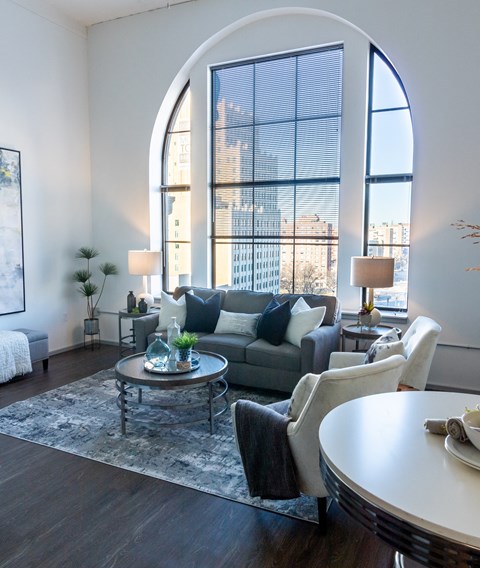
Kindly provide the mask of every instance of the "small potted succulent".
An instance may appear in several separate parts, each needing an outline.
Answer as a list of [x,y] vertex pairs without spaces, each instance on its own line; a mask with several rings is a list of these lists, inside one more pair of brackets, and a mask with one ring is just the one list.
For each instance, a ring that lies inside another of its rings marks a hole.
[[189,370],[191,367],[191,361],[192,349],[198,340],[198,336],[194,333],[190,333],[185,331],[177,337],[173,339],[172,344],[176,349],[176,366],[178,370]]
[[370,326],[372,317],[371,314],[374,309],[373,303],[364,302],[361,308],[358,313],[358,325],[365,326]]

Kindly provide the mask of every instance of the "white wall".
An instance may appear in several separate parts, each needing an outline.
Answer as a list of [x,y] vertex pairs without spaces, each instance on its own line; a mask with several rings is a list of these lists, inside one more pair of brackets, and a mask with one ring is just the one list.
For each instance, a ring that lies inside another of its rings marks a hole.
[[[94,199],[94,233],[103,249],[124,249],[124,268],[128,248],[149,246],[149,177],[148,156],[151,133],[161,105],[164,113],[169,109],[195,62],[207,63],[209,50],[218,58],[215,44],[225,46],[224,61],[239,50],[228,51],[229,34],[243,35],[246,55],[265,54],[275,43],[282,49],[311,42],[311,30],[304,33],[294,22],[272,37],[272,19],[254,22],[262,11],[284,7],[293,7],[323,10],[359,29],[385,52],[397,68],[409,95],[413,115],[415,139],[414,190],[412,209],[412,238],[409,322],[420,314],[432,316],[443,326],[442,342],[453,346],[439,348],[432,369],[430,383],[452,387],[479,389],[480,335],[478,320],[479,273],[465,272],[464,267],[478,264],[478,251],[471,242],[461,240],[449,224],[460,218],[479,223],[480,195],[477,178],[480,86],[480,75],[476,72],[480,51],[477,35],[480,22],[480,6],[476,0],[453,3],[448,0],[406,0],[400,3],[382,0],[369,0],[361,3],[350,0],[201,0],[192,3],[95,26],[89,29],[93,191]],[[348,253],[340,267],[340,297],[353,307],[348,282]],[[120,306],[128,289],[124,279],[117,279],[112,297],[112,312]],[[195,278],[207,282],[207,255],[198,248]],[[206,177],[202,172],[196,197],[205,211]],[[317,45],[329,40],[319,20]],[[201,234],[208,230],[204,215],[197,223]],[[204,137],[203,146],[207,145],[207,134],[203,128],[192,135]],[[353,233],[346,238],[349,249],[358,237]],[[162,114],[156,124],[161,133],[165,118]],[[201,108],[206,102],[193,100],[194,108]],[[111,232],[120,227],[118,234],[112,243]]]
[[91,242],[91,196],[86,32],[50,12],[40,15],[9,0],[0,0],[0,19],[2,30],[0,37],[0,50],[2,57],[0,88],[0,146],[21,151],[26,303],[26,312],[0,316],[0,330],[27,327],[49,331],[51,350],[67,348],[83,340],[82,326],[84,304],[67,275],[76,268],[73,256],[78,247]]

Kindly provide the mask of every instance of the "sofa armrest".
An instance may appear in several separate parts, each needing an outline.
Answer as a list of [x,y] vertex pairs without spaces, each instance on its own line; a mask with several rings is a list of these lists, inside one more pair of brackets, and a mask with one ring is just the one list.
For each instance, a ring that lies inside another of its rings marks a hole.
[[365,357],[365,353],[351,352],[332,352],[330,356],[329,369],[337,369],[355,366],[363,364]]
[[138,353],[146,351],[148,344],[148,336],[152,333],[154,333],[159,323],[159,314],[154,313],[133,320],[133,327],[135,335],[136,351]]
[[339,350],[341,323],[339,321],[334,325],[323,325],[304,336],[301,342],[301,370],[302,374],[311,373],[319,374],[328,369],[330,353]]

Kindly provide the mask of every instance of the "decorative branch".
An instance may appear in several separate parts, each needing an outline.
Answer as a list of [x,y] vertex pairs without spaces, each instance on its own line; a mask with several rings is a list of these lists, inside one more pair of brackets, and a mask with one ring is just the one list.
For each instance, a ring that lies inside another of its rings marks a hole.
[[[465,230],[472,231],[462,235],[460,238],[464,239],[469,238],[478,239],[473,242],[473,244],[480,244],[480,225],[467,223],[463,220],[459,220],[455,223],[450,224],[458,230],[463,231],[467,231]],[[480,266],[475,267],[471,267],[464,269],[470,271],[480,271]]]

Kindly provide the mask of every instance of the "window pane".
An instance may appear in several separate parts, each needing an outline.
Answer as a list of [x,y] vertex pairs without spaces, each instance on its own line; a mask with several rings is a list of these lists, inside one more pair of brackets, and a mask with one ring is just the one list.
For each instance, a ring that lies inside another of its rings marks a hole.
[[[408,280],[409,254],[409,247],[390,247],[390,254],[385,255],[395,258],[394,283],[393,287],[381,289],[374,289],[374,303],[377,308],[386,308],[404,310],[407,308]],[[368,255],[383,256],[385,247],[381,246],[368,246]]]
[[173,290],[178,286],[191,284],[191,247],[190,243],[166,243],[165,248],[167,255],[167,262],[166,271],[168,276],[166,282],[167,290]]
[[254,201],[255,199],[254,218],[254,236],[293,235],[294,198],[294,190],[293,186],[273,186],[271,187],[259,187],[255,188]]
[[374,113],[372,117],[371,148],[371,156],[370,175],[376,175],[398,173],[412,173],[413,164],[413,135],[412,131],[411,118],[409,110],[399,110],[395,111]]
[[168,241],[191,241],[190,192],[186,191],[180,192],[171,191],[166,194],[164,198],[165,206],[165,216],[164,220],[166,224],[165,229],[166,237]]
[[285,123],[281,124],[269,125],[256,127],[255,132],[255,180],[292,179],[294,176],[295,136],[295,123]]
[[291,120],[295,118],[295,108],[296,58],[287,58],[262,62],[255,65],[255,123],[270,121],[285,120]]
[[215,260],[216,264],[215,281],[215,287],[220,288],[247,289],[253,289],[253,246],[252,241],[233,241],[221,240],[215,242]]
[[370,227],[375,226],[393,226],[397,224],[402,224],[407,227],[410,222],[410,207],[411,183],[392,183],[390,184],[378,183],[369,185],[369,210],[368,217]]
[[215,236],[251,236],[253,233],[253,189],[244,187],[238,188],[221,187],[216,190],[215,197]]
[[257,241],[254,246],[254,273],[255,277],[254,284],[254,289],[260,291],[271,291],[278,294],[280,287],[280,263],[282,246],[279,241],[262,240],[259,242]]
[[338,236],[339,185],[335,184],[329,185],[320,185],[315,185],[297,186],[296,193],[297,204],[296,217],[297,218],[295,231],[297,236]]
[[165,177],[167,185],[190,185],[190,171],[191,167],[190,160],[190,132],[170,134],[167,138],[167,148],[166,175]]
[[241,125],[252,124],[253,120],[253,66],[249,65],[220,69],[213,72],[213,96],[215,128],[231,127]]
[[297,170],[296,175],[297,179],[303,179],[323,177],[334,177],[340,175],[340,118],[331,119],[313,120],[299,123],[297,133]]
[[253,177],[253,127],[242,128],[225,129],[216,131],[215,136],[215,179],[216,183],[252,181]]
[[299,119],[333,115],[337,116],[341,115],[342,97],[338,95],[342,90],[343,49],[336,49],[303,55],[298,60],[298,107],[297,111]]
[[391,108],[404,107],[408,107],[408,103],[403,90],[399,84],[396,76],[389,67],[376,53],[374,56],[374,76],[375,88],[373,92],[372,105],[373,110]]

